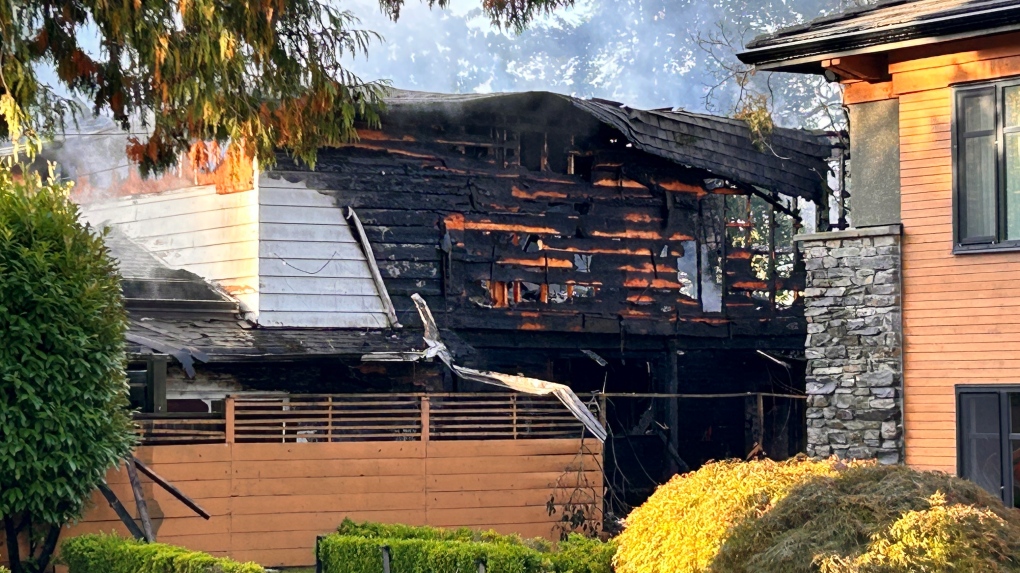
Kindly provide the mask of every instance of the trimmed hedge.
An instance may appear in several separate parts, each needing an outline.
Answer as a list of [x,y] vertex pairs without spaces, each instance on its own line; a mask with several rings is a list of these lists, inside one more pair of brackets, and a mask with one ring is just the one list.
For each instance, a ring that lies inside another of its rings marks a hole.
[[491,531],[480,532],[464,528],[449,530],[439,528],[352,522],[346,519],[338,528],[338,532],[320,539],[318,559],[322,562],[324,573],[382,573],[382,546],[389,547],[392,572],[397,573],[476,573],[478,561],[485,562],[488,573],[612,573],[611,561],[617,545],[572,534],[553,550],[551,542],[541,539],[524,540],[519,535],[501,535]]
[[61,559],[68,567],[69,573],[265,573],[264,568],[254,562],[242,563],[224,558],[217,558],[204,553],[170,545],[155,543],[150,544],[120,537],[115,534],[82,535],[68,539],[61,545]]

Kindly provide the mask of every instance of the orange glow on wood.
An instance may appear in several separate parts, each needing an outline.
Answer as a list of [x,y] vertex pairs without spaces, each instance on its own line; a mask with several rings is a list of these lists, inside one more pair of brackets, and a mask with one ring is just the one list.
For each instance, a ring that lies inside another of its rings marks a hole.
[[564,260],[552,259],[546,257],[542,257],[537,259],[526,259],[504,258],[497,261],[498,264],[523,266],[532,267],[569,268],[573,268],[573,264],[569,261]]
[[508,306],[507,291],[507,285],[505,282],[493,281],[489,283],[490,296],[493,306],[499,308],[504,308]]
[[659,279],[659,278],[650,280],[646,279],[637,278],[635,279],[628,279],[624,282],[624,286],[628,288],[644,288],[667,289],[680,289],[683,285],[677,282],[666,279]]
[[489,221],[465,221],[463,224],[463,229],[468,230],[491,231],[504,231],[525,233],[546,234],[558,234],[559,230],[548,227],[535,227],[520,225],[501,223],[497,223]]
[[512,196],[521,199],[563,199],[567,198],[567,194],[562,192],[548,191],[536,190],[538,191],[531,192],[521,189],[516,186],[512,186]]
[[708,194],[707,192],[703,187],[674,180],[674,181],[657,182],[658,186],[667,191],[689,193],[694,193],[700,195]]

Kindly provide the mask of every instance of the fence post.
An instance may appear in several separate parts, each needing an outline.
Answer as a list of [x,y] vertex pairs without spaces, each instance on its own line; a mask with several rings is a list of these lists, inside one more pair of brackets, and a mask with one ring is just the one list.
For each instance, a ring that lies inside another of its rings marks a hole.
[[383,545],[381,548],[383,564],[383,573],[391,573],[391,561],[390,550],[389,546]]
[[430,400],[429,396],[421,396],[421,441],[425,442],[429,441],[430,427]]
[[224,417],[225,415],[225,443],[230,444],[235,443],[235,398],[232,396],[227,396],[225,400]]
[[328,419],[327,438],[327,442],[332,442],[333,424],[333,397],[331,394],[328,399]]
[[512,420],[512,431],[513,439],[516,440],[518,432],[517,429],[517,397],[515,393],[510,396],[511,400]]
[[485,560],[481,558],[480,558],[476,560],[477,569],[477,573],[486,573],[486,570],[487,572]]
[[315,573],[322,573],[323,568],[320,553],[320,544],[324,536],[320,535],[316,537],[315,546]]

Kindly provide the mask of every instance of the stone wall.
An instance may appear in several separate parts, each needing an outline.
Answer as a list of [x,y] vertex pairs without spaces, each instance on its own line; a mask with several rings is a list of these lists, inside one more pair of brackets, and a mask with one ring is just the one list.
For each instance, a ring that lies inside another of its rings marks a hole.
[[806,358],[807,426],[807,454],[824,457],[834,454],[842,458],[876,458],[885,465],[903,461],[902,419],[902,358],[900,225],[801,235],[798,240],[807,271],[805,296],[807,325]]

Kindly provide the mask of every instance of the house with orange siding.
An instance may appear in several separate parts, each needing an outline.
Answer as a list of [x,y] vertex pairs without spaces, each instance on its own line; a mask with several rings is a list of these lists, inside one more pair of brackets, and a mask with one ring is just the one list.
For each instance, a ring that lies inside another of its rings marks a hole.
[[958,473],[1002,497],[1007,505],[1020,506],[1020,340],[1020,102],[1020,2],[997,0],[888,0],[754,39],[739,58],[761,70],[824,75],[829,81],[841,83],[850,121],[850,229],[799,237],[807,266],[809,452],[904,462],[914,468]]

